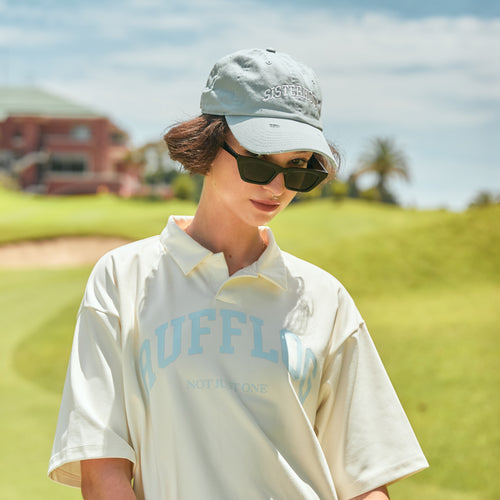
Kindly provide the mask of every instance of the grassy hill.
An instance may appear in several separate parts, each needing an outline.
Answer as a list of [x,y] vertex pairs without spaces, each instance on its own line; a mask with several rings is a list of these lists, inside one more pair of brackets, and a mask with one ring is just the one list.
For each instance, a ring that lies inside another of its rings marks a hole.
[[[292,205],[271,224],[282,248],[326,268],[346,285],[364,316],[399,395],[430,462],[431,469],[391,487],[392,499],[493,500],[500,485],[496,472],[500,458],[500,432],[497,425],[500,406],[499,342],[500,260],[499,206],[462,212],[402,210],[398,208],[349,202],[338,204],[325,200]],[[4,463],[0,475],[2,499],[35,498],[39,499],[80,498],[79,494],[49,482],[45,476],[77,308],[90,268],[0,271],[0,396],[3,400],[0,421],[3,430],[2,451]],[[0,242],[65,235],[106,234],[136,239],[160,232],[170,214],[194,213],[194,205],[176,202],[127,201],[110,197],[38,198],[0,191]]]
[[456,286],[468,280],[483,280],[497,282],[500,275],[499,257],[500,239],[500,206],[468,211],[464,213],[452,213],[444,211],[425,211],[403,210],[397,207],[348,202],[338,206],[327,200],[290,208],[273,224],[276,236],[282,248],[291,248],[293,252],[327,269],[340,279],[354,294],[391,293],[398,291],[425,287]]
[[94,235],[121,236],[132,239],[137,239],[155,234],[162,229],[170,213],[189,214],[194,213],[195,207],[191,202],[173,201],[166,204],[148,200],[125,200],[109,195],[89,196],[55,197],[25,196],[0,189],[0,244],[19,240],[47,238],[68,235]]

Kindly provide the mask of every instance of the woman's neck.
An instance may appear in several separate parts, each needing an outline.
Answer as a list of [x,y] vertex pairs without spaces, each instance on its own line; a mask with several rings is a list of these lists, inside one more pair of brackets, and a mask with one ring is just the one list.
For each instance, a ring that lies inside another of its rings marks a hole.
[[223,252],[228,268],[229,275],[233,274],[239,270],[250,265],[257,260],[267,247],[267,243],[262,237],[258,227],[244,225],[239,221],[233,220],[229,214],[220,217],[212,211],[206,209],[200,204],[194,217],[185,232],[203,246],[214,253]]

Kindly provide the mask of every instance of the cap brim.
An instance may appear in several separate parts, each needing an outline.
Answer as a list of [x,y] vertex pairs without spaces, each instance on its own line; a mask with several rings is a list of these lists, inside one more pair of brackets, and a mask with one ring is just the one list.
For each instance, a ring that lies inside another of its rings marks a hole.
[[321,130],[308,124],[294,120],[280,118],[228,115],[225,118],[230,129],[239,144],[249,151],[256,154],[274,154],[293,151],[311,151],[316,152],[328,158],[336,165],[336,161],[328,144]]

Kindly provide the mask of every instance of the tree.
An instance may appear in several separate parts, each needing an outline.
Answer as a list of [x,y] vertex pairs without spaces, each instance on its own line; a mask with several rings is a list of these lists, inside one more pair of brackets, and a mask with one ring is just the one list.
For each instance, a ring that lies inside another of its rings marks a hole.
[[500,195],[496,195],[488,191],[480,191],[471,202],[469,205],[469,208],[478,207],[483,207],[492,205],[500,202]]
[[356,183],[356,179],[357,177],[355,173],[352,173],[349,177],[347,181],[347,196],[351,198],[359,198],[360,195],[359,190]]
[[194,200],[196,195],[196,184],[192,177],[187,173],[182,173],[177,175],[173,181],[172,186],[175,198],[185,200]]
[[356,179],[365,174],[370,173],[375,173],[378,177],[377,183],[374,187],[378,191],[380,200],[386,203],[396,203],[395,196],[388,190],[388,179],[395,177],[400,177],[408,181],[409,175],[408,161],[404,153],[396,147],[393,140],[385,138],[377,138],[372,141],[371,147],[362,156],[360,160],[360,167],[354,174]]

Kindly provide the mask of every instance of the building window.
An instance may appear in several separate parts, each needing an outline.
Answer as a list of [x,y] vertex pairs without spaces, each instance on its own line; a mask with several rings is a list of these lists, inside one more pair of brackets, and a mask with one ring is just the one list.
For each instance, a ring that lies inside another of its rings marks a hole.
[[19,128],[16,128],[12,136],[12,146],[15,147],[22,147],[24,144],[24,138],[22,129],[18,127]]
[[112,144],[118,146],[125,145],[127,141],[127,136],[123,133],[118,131],[114,131],[110,133],[110,139]]
[[84,157],[62,156],[52,155],[49,161],[49,171],[53,173],[76,174],[81,174],[87,171],[87,161]]
[[85,125],[77,125],[71,128],[71,137],[75,140],[79,142],[86,142],[90,141],[91,137],[91,131],[89,126]]

